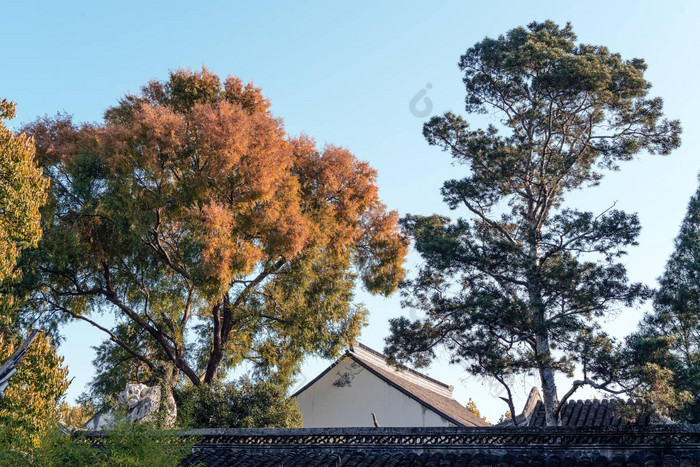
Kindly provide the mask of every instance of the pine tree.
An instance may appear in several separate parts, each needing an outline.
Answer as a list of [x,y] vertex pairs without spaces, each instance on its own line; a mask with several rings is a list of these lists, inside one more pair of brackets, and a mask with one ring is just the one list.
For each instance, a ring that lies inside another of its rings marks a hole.
[[[515,413],[509,383],[514,375],[534,372],[539,376],[548,425],[557,425],[562,404],[584,384],[608,391],[621,391],[609,377],[610,366],[618,363],[611,340],[602,332],[596,320],[620,305],[629,305],[648,295],[643,285],[629,283],[624,265],[618,261],[627,247],[635,245],[640,226],[637,216],[613,209],[597,214],[561,207],[568,192],[599,183],[605,170],[616,170],[620,163],[643,151],[665,155],[680,144],[680,123],[663,118],[662,99],[648,97],[651,84],[643,78],[647,66],[642,59],[625,60],[605,47],[577,43],[571,25],[562,28],[549,21],[514,29],[496,39],[487,38],[468,49],[459,62],[466,88],[466,112],[498,115],[501,125],[473,130],[464,118],[449,112],[431,119],[423,127],[427,142],[451,153],[456,163],[465,167],[466,178],[446,181],[441,192],[450,209],[463,208],[470,216],[453,222],[444,216],[406,216],[402,221],[425,263],[415,278],[405,283],[406,304],[424,311],[427,318],[412,322],[405,318],[394,319],[386,351],[397,359],[423,365],[434,356],[436,347],[446,347],[454,362],[465,361],[473,374],[489,376],[504,386],[510,413]],[[572,376],[578,366],[584,374],[560,400],[555,379],[557,372]]]
[[661,390],[651,392],[646,396],[658,406],[666,406],[670,416],[692,423],[700,423],[700,401],[697,396],[688,396],[700,394],[700,186],[690,201],[678,235],[675,240],[675,248],[667,263],[654,298],[654,311],[645,317],[639,332],[628,339],[634,357],[639,364],[645,363],[670,373],[671,382]]

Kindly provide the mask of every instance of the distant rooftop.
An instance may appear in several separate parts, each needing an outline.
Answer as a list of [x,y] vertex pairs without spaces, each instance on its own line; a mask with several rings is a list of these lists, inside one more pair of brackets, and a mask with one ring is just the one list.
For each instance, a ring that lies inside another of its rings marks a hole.
[[[630,401],[605,400],[568,400],[561,411],[561,426],[568,427],[608,427],[633,425],[638,426],[644,426],[664,424],[662,420],[651,415],[640,404]],[[546,426],[545,410],[538,388],[534,387],[531,391],[522,413],[517,416],[518,425],[522,427],[542,427]],[[514,426],[511,419],[496,425],[501,427]]]
[[[648,412],[640,411],[641,407],[632,402],[611,401],[605,400],[570,400],[564,406],[561,412],[561,422],[562,426],[576,427],[580,426],[593,427],[605,427],[625,425],[638,425],[643,426],[661,423],[660,421],[652,417]],[[544,407],[542,402],[538,402],[528,426],[539,427],[546,425]]]

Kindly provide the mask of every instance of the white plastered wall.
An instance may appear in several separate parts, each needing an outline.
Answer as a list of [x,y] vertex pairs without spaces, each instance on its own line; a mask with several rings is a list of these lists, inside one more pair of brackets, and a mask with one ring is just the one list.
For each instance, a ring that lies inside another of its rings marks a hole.
[[433,411],[427,408],[364,368],[346,355],[339,363],[303,392],[297,396],[297,402],[302,414],[304,428],[350,427],[362,427],[373,426],[372,413],[376,414],[380,427],[418,427],[422,426],[445,427],[455,425]]

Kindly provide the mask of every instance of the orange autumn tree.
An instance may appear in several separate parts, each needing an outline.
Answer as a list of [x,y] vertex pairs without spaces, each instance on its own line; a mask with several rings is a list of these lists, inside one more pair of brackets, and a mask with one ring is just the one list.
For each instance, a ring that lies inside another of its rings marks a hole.
[[[402,277],[407,241],[397,225],[397,213],[387,210],[378,198],[375,171],[344,148],[329,145],[319,150],[310,138],[289,136],[259,89],[230,76],[224,81],[204,68],[201,72],[177,70],[164,82],[152,81],[136,95],[126,95],[118,105],[107,110],[102,124],[77,125],[64,115],[39,120],[25,128],[36,140],[38,158],[52,181],[40,257],[36,264],[36,297],[44,316],[56,316],[85,321],[105,333],[111,342],[100,348],[102,358],[118,352],[113,368],[100,368],[103,377],[135,377],[150,383],[157,381],[172,389],[183,379],[194,385],[211,384],[247,361],[261,374],[288,381],[306,355],[332,356],[358,335],[367,314],[362,306],[353,302],[353,289],[358,278],[371,293],[392,294]],[[117,320],[102,318],[112,312]]]

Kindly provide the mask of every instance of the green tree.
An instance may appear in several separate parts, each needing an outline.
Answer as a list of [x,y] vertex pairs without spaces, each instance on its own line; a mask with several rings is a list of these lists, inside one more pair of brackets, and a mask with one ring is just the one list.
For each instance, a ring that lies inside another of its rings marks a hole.
[[672,416],[687,422],[700,423],[700,401],[697,396],[700,392],[700,297],[700,187],[689,202],[688,209],[675,242],[675,248],[666,265],[665,271],[659,280],[659,287],[654,298],[654,311],[645,317],[639,332],[630,337],[628,341],[637,362],[645,362],[670,373],[670,384],[661,390],[652,392],[649,397],[656,405],[667,406]]
[[[666,155],[680,144],[680,123],[663,119],[662,99],[648,97],[650,83],[643,78],[647,66],[642,59],[624,60],[604,47],[578,43],[570,25],[562,28],[548,21],[517,28],[496,39],[486,38],[466,51],[459,63],[466,89],[466,111],[473,114],[488,113],[500,117],[500,125],[472,131],[466,120],[452,112],[431,118],[423,128],[428,143],[451,153],[456,163],[466,167],[466,178],[446,181],[441,192],[450,209],[464,208],[470,216],[453,222],[442,216],[407,216],[402,221],[425,262],[416,277],[405,284],[406,305],[425,311],[425,318],[412,322],[405,318],[393,319],[386,351],[397,359],[424,364],[434,356],[436,346],[446,347],[454,361],[467,361],[469,372],[494,378],[505,387],[510,412],[515,414],[509,384],[513,375],[534,372],[539,376],[548,425],[557,425],[562,404],[583,384],[610,391],[616,384],[602,373],[618,361],[611,357],[615,348],[594,319],[648,295],[644,285],[628,283],[625,267],[617,259],[634,243],[640,228],[637,217],[612,208],[598,215],[562,207],[567,192],[599,183],[605,170],[617,170],[619,164],[644,151]],[[560,400],[554,376],[559,372],[572,376],[578,364],[584,374]],[[604,363],[596,366],[593,356],[605,356]]]
[[12,308],[14,295],[8,292],[8,286],[18,278],[16,264],[21,251],[27,248],[36,247],[41,236],[40,217],[40,207],[45,203],[48,181],[43,175],[35,160],[35,149],[32,139],[24,133],[16,135],[5,125],[4,120],[14,118],[16,105],[4,99],[0,99],[0,213],[0,285],[0,305],[4,311],[0,315],[0,327],[6,328],[12,320],[9,312]]
[[[399,229],[397,213],[388,211],[378,199],[375,170],[344,149],[330,145],[319,150],[310,138],[288,136],[259,90],[232,77],[222,81],[204,68],[201,72],[175,71],[166,82],[151,81],[138,95],[126,95],[118,105],[106,111],[103,124],[77,125],[65,116],[41,119],[26,128],[37,140],[37,154],[52,182],[40,259],[35,262],[38,311],[88,322],[110,339],[104,350],[118,348],[125,359],[148,370],[135,375],[156,379],[171,391],[183,377],[192,385],[213,384],[227,372],[249,361],[260,375],[288,381],[306,354],[334,355],[359,333],[367,312],[352,300],[356,278],[372,293],[392,294],[403,275],[402,265],[408,243]],[[117,327],[105,325],[101,313],[114,313]]]
[[[11,379],[9,385],[0,401],[0,430],[3,436],[8,436],[17,447],[36,445],[42,436],[59,421],[59,402],[68,387],[68,369],[63,364],[63,357],[57,355],[56,350],[51,344],[50,337],[40,334],[32,343]],[[0,361],[6,360],[14,351],[16,347],[14,339],[5,340],[4,336],[0,333]]]
[[[106,394],[113,396],[123,391],[127,384],[133,382],[138,382],[151,386],[161,384],[160,376],[157,371],[140,360],[132,358],[130,353],[120,346],[111,341],[107,340],[93,348],[96,353],[92,362],[96,372],[88,386],[87,392],[80,397],[97,408],[104,406]],[[145,330],[123,322],[115,326],[113,331],[119,340],[123,342],[131,348],[139,349],[142,354],[150,355],[157,359],[157,351]]]
[[[41,233],[39,208],[45,203],[48,184],[36,162],[34,144],[30,136],[23,133],[15,134],[5,126],[4,120],[14,118],[16,105],[0,98],[0,364],[5,363],[22,343],[22,324],[19,318],[19,313],[25,304],[23,295],[15,290],[16,283],[21,277],[20,269],[17,264],[22,252],[37,246]],[[39,334],[29,345],[27,352],[17,366],[0,400],[0,436],[8,438],[18,450],[35,443],[57,421],[59,399],[67,388],[67,370],[62,364],[64,359],[58,356],[49,336]]]
[[178,412],[179,425],[191,428],[252,428],[259,427],[300,428],[302,424],[301,414],[295,400],[287,397],[287,386],[268,381],[256,381],[243,377],[237,381],[196,386],[189,385],[176,392],[183,408]]

